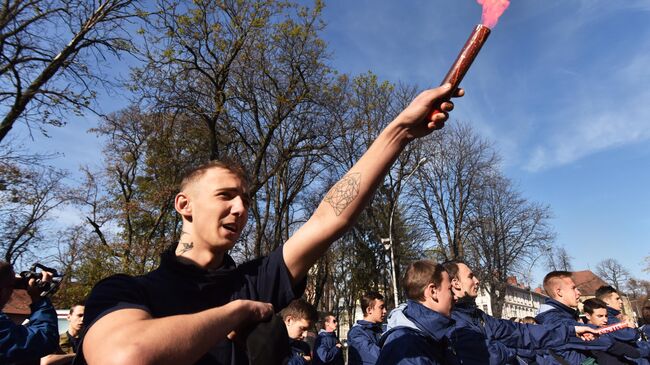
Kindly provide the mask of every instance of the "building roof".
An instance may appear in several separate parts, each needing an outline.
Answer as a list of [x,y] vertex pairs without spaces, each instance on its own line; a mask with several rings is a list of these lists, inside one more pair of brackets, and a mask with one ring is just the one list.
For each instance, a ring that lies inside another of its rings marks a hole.
[[29,295],[26,290],[22,289],[14,289],[12,295],[10,299],[4,307],[2,311],[7,314],[26,315],[30,315],[31,313],[30,305],[32,301]]
[[573,272],[572,278],[583,296],[594,296],[597,289],[604,285],[608,285],[604,280],[599,277],[589,270],[585,270],[581,271],[577,271]]

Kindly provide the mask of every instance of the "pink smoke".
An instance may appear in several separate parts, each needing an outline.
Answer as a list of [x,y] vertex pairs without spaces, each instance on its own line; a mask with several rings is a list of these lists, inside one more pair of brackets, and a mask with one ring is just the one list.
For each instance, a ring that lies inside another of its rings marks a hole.
[[483,7],[481,23],[491,29],[497,24],[499,18],[508,7],[510,4],[510,0],[476,0]]

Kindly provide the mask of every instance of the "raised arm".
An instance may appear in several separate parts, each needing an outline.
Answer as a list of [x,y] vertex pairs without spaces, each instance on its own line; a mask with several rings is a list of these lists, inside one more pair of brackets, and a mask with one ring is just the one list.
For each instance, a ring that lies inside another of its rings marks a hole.
[[[376,188],[382,181],[393,163],[407,144],[414,139],[422,137],[443,126],[448,117],[447,113],[453,109],[452,102],[442,102],[450,93],[450,86],[448,85],[425,91],[418,95],[404,111],[382,131],[374,142],[356,164],[332,187],[309,220],[285,243],[283,250],[284,260],[295,284],[305,276],[309,269],[324,253],[334,241],[353,225],[356,219],[371,198]],[[445,112],[431,114],[434,108],[439,108]],[[456,96],[462,96],[464,92],[460,89]]]
[[236,300],[223,306],[188,315],[178,315],[154,319],[143,309],[122,309],[108,314],[102,317],[88,329],[82,344],[84,356],[88,365],[121,364],[193,364],[219,342],[225,340],[228,333],[246,324],[259,321],[272,315],[273,309],[270,304],[246,300]]

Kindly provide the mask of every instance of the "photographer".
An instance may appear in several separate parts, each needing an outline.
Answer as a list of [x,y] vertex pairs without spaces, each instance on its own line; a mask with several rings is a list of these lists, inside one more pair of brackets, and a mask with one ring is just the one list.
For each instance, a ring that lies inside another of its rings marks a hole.
[[[31,313],[28,324],[24,326],[13,323],[5,313],[0,312],[0,363],[4,364],[38,359],[55,351],[57,347],[57,342],[59,338],[56,312],[49,299],[41,296],[43,289],[43,285],[52,281],[52,273],[43,270],[40,282],[31,276],[27,283],[27,290],[32,300],[31,307]],[[9,263],[0,260],[0,308],[3,308],[10,299],[15,286],[25,280],[24,278],[16,278],[13,268]]]

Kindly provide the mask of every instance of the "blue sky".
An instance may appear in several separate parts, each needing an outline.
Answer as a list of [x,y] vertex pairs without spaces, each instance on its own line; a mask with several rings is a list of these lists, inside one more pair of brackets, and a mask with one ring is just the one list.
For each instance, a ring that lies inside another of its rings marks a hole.
[[[468,95],[458,101],[450,120],[459,119],[472,124],[479,133],[494,142],[504,159],[504,170],[527,198],[550,206],[554,213],[553,225],[557,233],[557,240],[574,258],[574,269],[594,268],[597,262],[606,258],[616,258],[636,277],[650,280],[650,274],[642,272],[643,257],[650,255],[650,90],[650,0],[512,0],[462,84]],[[322,36],[328,42],[333,67],[344,73],[356,74],[372,71],[385,80],[415,84],[425,87],[435,86],[443,77],[473,28],[480,21],[481,7],[473,0],[350,0],[325,1],[324,19],[328,25]],[[74,171],[82,163],[94,163],[101,155],[95,137],[84,131],[92,125],[92,117],[51,132],[53,139],[47,140],[36,136],[38,148],[66,153],[57,163]],[[125,104],[119,96],[104,97],[104,111],[111,111]],[[535,270],[538,281],[544,270],[541,266]]]
[[[504,170],[527,198],[550,205],[554,213],[553,225],[557,233],[557,240],[574,258],[574,269],[594,268],[598,261],[610,257],[619,260],[635,276],[649,280],[650,276],[642,271],[643,257],[650,254],[650,144],[650,1],[552,0],[512,0],[462,84],[468,95],[458,101],[451,118],[469,122],[482,135],[493,141],[504,158]],[[328,27],[324,35],[330,46],[334,66],[343,72],[358,73],[371,70],[384,79],[418,84],[423,87],[434,86],[441,80],[475,25],[480,22],[481,8],[474,0],[437,1],[357,1],[330,1],[324,11]],[[539,264],[536,273],[538,281],[544,270]]]

